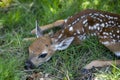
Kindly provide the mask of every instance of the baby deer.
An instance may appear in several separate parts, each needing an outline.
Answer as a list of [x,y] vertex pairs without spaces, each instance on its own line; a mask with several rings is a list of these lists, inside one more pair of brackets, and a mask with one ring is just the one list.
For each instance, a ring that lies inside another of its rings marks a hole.
[[[89,9],[88,10],[84,10],[79,13],[64,20],[59,20],[51,24],[43,26],[40,28],[36,21],[36,29],[32,30],[32,33],[36,33],[37,38],[29,47],[29,58],[27,62],[26,63],[26,67],[27,69],[34,68],[34,66],[38,67],[40,65],[44,62],[48,61],[57,50],[63,50],[67,49],[70,45],[71,43],[75,42],[76,44],[80,43],[84,40],[89,36],[97,36],[99,40],[99,42],[105,46],[117,56],[120,56],[120,15],[112,13],[101,11]],[[94,66],[95,67],[100,67],[108,65],[110,65],[115,61],[108,61],[97,60],[93,61],[84,67],[86,68],[84,69],[90,69]],[[62,26],[60,30],[58,31],[52,36],[43,35],[43,31],[54,27],[55,26]],[[116,65],[120,64],[120,60],[116,60]]]

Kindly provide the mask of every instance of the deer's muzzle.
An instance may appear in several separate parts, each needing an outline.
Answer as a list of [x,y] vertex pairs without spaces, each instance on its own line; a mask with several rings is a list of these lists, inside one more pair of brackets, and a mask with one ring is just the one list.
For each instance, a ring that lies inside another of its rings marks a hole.
[[25,66],[23,67],[27,70],[36,68],[35,67],[34,64],[29,60],[28,59],[25,63]]

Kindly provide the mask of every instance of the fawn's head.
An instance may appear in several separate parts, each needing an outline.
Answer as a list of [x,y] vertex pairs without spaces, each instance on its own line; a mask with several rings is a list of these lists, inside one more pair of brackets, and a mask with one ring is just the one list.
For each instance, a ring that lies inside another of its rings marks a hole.
[[72,42],[74,39],[74,37],[69,37],[59,42],[58,42],[53,38],[52,38],[48,35],[43,35],[43,33],[39,27],[38,26],[37,21],[36,23],[36,34],[37,38],[29,47],[29,58],[27,62],[25,63],[25,67],[26,69],[30,69],[36,67],[37,67],[43,63],[49,60],[56,50],[63,50],[69,47],[69,46]]

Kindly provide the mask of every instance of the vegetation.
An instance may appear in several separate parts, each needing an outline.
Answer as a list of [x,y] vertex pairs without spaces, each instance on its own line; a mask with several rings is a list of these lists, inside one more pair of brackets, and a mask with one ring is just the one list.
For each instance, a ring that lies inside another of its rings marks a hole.
[[[1,0],[0,3],[0,80],[20,80],[24,78],[22,78],[26,73],[24,70],[24,63],[28,56],[28,46],[32,43],[30,42],[26,42],[22,40],[27,37],[31,37],[35,36],[30,33],[30,32],[35,26],[35,20],[38,19],[40,25],[44,25],[55,21],[59,19],[64,19],[82,10],[87,9],[95,9],[107,11],[116,13],[120,14],[120,1],[118,0]],[[81,69],[88,63],[93,60],[98,59],[104,59],[106,60],[115,59],[111,52],[99,43],[96,38],[92,37],[92,38],[85,40],[82,44],[82,45],[75,46],[77,45],[71,45],[67,50],[56,52],[56,53],[52,58],[52,59],[41,66],[38,70],[44,73],[49,73],[57,78],[55,79],[57,80],[68,80],[68,76],[71,80],[80,80],[82,75],[81,73]],[[104,70],[96,71],[98,72],[94,75],[100,78],[97,80],[119,80],[120,78],[120,69],[113,65],[113,67],[109,68],[104,68]],[[108,69],[107,71],[105,70]]]

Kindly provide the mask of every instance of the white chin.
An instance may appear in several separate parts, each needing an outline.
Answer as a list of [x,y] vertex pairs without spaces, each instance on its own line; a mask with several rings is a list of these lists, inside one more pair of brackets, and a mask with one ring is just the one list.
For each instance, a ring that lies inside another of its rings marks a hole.
[[50,60],[51,57],[50,57],[46,59],[46,62]]

